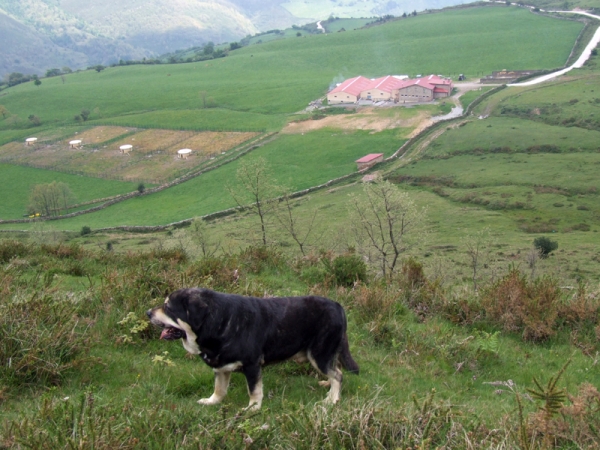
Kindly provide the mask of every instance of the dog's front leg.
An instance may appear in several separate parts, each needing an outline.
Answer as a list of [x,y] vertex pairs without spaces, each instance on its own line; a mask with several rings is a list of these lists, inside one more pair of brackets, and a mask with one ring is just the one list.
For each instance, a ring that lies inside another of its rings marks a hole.
[[244,366],[242,370],[247,380],[248,391],[250,399],[248,407],[246,409],[256,410],[260,409],[262,403],[263,395],[262,377],[260,365],[255,365],[251,366]]
[[223,399],[226,396],[230,380],[231,375],[231,371],[222,371],[214,368],[215,376],[215,386],[214,393],[208,398],[203,398],[198,401],[199,404],[208,405],[212,405],[220,403]]

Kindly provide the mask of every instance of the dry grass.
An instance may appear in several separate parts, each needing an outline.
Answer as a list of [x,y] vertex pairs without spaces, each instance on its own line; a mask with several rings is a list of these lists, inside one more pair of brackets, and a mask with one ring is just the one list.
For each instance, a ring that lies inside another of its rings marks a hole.
[[[255,132],[200,132],[165,130],[143,130],[130,134],[134,129],[122,127],[110,127],[104,126],[91,129],[73,134],[53,144],[39,144],[29,147],[20,142],[12,142],[0,147],[0,158],[11,163],[113,179],[119,179],[135,181],[162,182],[180,175],[182,171],[189,171],[208,158],[229,150],[257,136]],[[177,149],[189,148],[194,151],[188,159],[177,158]],[[69,149],[69,140],[80,139],[84,146],[80,149]],[[119,147],[126,144],[134,145],[130,154],[121,154]]]

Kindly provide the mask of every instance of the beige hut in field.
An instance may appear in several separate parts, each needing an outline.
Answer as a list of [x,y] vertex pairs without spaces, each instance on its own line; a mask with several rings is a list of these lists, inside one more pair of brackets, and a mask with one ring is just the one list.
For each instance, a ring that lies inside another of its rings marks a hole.
[[128,144],[124,145],[121,145],[119,148],[120,153],[125,154],[129,154],[132,150],[132,145]]
[[80,140],[71,140],[69,143],[70,148],[74,149],[79,148],[81,148],[82,144],[82,141]]
[[32,138],[27,138],[26,141],[25,140],[27,146],[31,146],[35,144],[36,143],[38,139],[35,137],[30,137]]

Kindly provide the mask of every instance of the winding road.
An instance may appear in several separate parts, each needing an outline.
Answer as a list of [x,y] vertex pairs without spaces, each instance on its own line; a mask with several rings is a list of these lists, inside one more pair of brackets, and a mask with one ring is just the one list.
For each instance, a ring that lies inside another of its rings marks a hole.
[[[508,84],[509,87],[530,86],[544,82],[562,75],[570,71],[575,68],[581,68],[588,59],[590,58],[592,50],[600,43],[600,27],[598,27],[594,35],[580,56],[574,64],[566,68],[525,82]],[[600,16],[581,11],[548,11],[554,13],[577,14],[583,15],[600,20]]]

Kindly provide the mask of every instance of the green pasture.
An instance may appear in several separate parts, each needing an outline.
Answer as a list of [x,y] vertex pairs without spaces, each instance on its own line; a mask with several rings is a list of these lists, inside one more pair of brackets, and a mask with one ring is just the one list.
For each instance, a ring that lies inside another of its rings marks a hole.
[[490,153],[494,151],[511,152],[525,152],[529,147],[547,145],[556,146],[559,152],[596,152],[600,144],[600,131],[584,129],[577,127],[566,127],[549,125],[529,120],[522,120],[517,118],[499,117],[492,116],[482,120],[477,119],[467,122],[464,126],[448,129],[426,149],[425,157],[438,157],[455,153],[471,152],[475,150],[479,153]]
[[90,120],[92,124],[114,125],[131,127],[158,128],[206,131],[272,131],[279,130],[287,122],[283,114],[271,115],[218,108],[205,108],[207,109],[183,110],[174,110],[164,109],[136,114],[130,114],[107,119],[101,119]]
[[320,22],[324,29],[329,33],[339,32],[343,29],[347,31],[358,29],[363,27],[375,19],[369,18],[338,18],[331,21],[328,20]]
[[26,213],[31,188],[37,184],[49,183],[56,181],[66,183],[74,195],[78,203],[125,193],[135,191],[138,184],[112,180],[108,180],[67,174],[40,169],[16,166],[7,164],[0,164],[0,190],[3,198],[0,204],[0,219],[20,219]]
[[[478,7],[413,17],[361,30],[280,40],[237,50],[225,58],[188,64],[114,67],[101,72],[85,71],[66,75],[64,84],[59,77],[44,79],[40,86],[28,83],[7,90],[1,102],[12,114],[17,115],[25,122],[30,114],[38,116],[44,125],[69,122],[84,108],[92,111],[90,119],[112,121],[116,119],[127,121],[126,116],[165,110],[199,110],[203,108],[199,92],[206,92],[217,107],[247,113],[274,115],[285,114],[303,109],[308,102],[323,95],[332,82],[361,74],[370,78],[390,73],[417,74],[438,73],[451,76],[460,73],[476,76],[503,68],[518,69],[551,68],[563,65],[582,26],[578,22],[559,20],[535,15],[521,8],[505,7]],[[173,126],[185,127],[188,120],[185,115],[177,119],[170,117],[163,119]],[[0,121],[1,128],[11,128],[6,121]]]
[[[181,184],[155,194],[135,198],[119,203],[101,211],[61,221],[59,227],[63,229],[78,230],[85,225],[95,228],[123,225],[157,225],[211,213],[234,206],[234,202],[228,191],[228,186],[236,187],[236,172],[241,161],[262,157],[268,161],[275,181],[282,186],[293,191],[305,189],[352,172],[356,171],[355,160],[368,153],[379,152],[389,157],[406,141],[393,130],[372,134],[367,131],[346,132],[332,129],[325,129],[311,133],[283,135],[239,160],[207,173]],[[28,228],[29,225],[25,224],[17,228]]]

